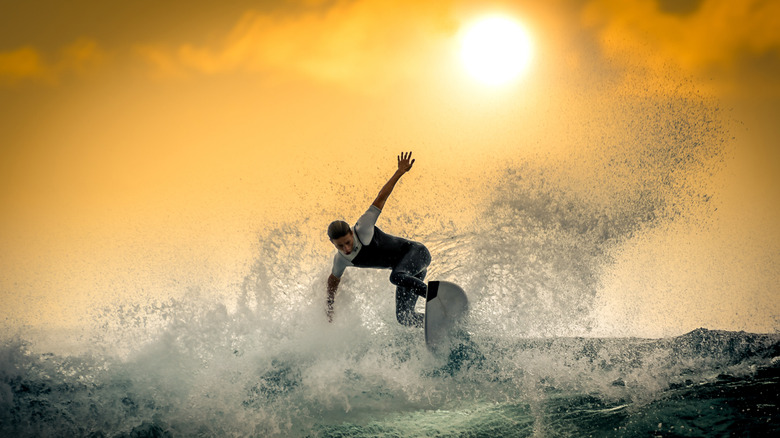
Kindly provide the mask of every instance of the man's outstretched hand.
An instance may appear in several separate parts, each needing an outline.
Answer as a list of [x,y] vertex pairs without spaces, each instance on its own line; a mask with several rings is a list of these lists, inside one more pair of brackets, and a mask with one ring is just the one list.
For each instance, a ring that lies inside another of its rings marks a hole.
[[412,153],[411,151],[407,153],[402,152],[398,157],[398,169],[404,173],[408,172],[412,167],[415,161],[414,159],[411,159]]

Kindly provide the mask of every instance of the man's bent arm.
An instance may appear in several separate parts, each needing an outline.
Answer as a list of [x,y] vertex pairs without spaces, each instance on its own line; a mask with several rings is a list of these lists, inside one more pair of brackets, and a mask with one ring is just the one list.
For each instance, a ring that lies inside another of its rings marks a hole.
[[338,286],[340,282],[340,278],[337,277],[332,274],[329,275],[327,282],[327,290],[326,309],[326,313],[329,322],[332,322],[333,315],[334,311],[333,306]]
[[372,204],[381,210],[383,209],[385,203],[398,181],[404,174],[410,170],[415,160],[411,158],[412,152],[407,153],[402,153],[398,158],[398,168],[394,174],[382,188],[377,197]]

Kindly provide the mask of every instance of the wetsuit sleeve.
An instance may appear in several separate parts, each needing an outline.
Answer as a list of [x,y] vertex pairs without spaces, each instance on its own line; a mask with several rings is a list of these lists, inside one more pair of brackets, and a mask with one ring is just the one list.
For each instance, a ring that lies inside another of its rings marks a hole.
[[333,265],[331,274],[338,278],[341,278],[347,266],[351,265],[347,260],[342,257],[337,253],[334,257]]
[[355,226],[355,231],[363,244],[369,245],[373,237],[375,224],[381,211],[378,207],[371,205],[365,213],[360,217]]

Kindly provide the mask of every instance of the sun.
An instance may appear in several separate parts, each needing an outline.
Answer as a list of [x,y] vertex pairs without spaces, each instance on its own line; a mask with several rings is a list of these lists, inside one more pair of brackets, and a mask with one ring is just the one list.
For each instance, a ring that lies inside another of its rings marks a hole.
[[460,56],[467,71],[477,80],[488,85],[500,85],[505,84],[515,79],[528,68],[532,57],[532,46],[530,37],[521,24],[506,16],[491,16],[481,19],[466,29],[462,34]]

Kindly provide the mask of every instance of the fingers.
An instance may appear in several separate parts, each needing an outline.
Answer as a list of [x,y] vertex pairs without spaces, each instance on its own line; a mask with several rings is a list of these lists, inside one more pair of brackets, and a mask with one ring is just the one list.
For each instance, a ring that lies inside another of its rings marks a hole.
[[410,170],[415,161],[414,159],[411,159],[412,153],[411,151],[407,153],[403,152],[397,156],[398,162],[398,168],[404,172]]

